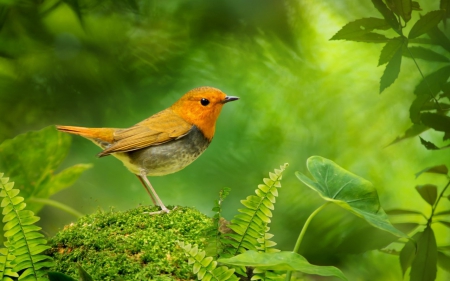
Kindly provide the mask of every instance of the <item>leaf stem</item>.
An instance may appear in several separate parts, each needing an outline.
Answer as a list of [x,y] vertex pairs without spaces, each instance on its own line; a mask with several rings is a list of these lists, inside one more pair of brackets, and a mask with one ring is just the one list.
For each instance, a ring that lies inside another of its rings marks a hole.
[[37,198],[34,197],[30,198],[26,201],[37,203],[39,203],[51,206],[57,208],[70,214],[78,218],[83,216],[83,214],[72,208],[66,205],[54,200],[42,198]]
[[[299,235],[293,250],[293,253],[297,253],[298,252],[302,241],[308,227],[313,218],[324,208],[329,204],[332,202],[328,201],[319,207],[312,213],[311,214],[305,222],[305,223]],[[292,271],[288,271],[286,275],[285,281],[290,281],[292,273]]]
[[412,53],[406,44],[406,48],[408,52],[415,64],[418,70],[426,84],[429,92],[429,94],[436,104],[439,110],[443,110],[442,109],[438,101],[434,95],[433,94],[431,90],[431,88],[428,82],[428,81],[421,70],[416,60],[412,54]]
[[441,192],[438,197],[434,205],[433,205],[431,214],[428,220],[428,225],[432,223],[433,217],[436,209],[438,205],[440,200],[443,196],[443,195],[447,189],[450,185],[450,180]]

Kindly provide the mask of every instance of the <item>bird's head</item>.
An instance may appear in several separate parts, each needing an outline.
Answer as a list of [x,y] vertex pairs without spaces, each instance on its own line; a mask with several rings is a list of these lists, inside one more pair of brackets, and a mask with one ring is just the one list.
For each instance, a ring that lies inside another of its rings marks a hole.
[[189,123],[197,126],[210,141],[214,135],[216,121],[221,111],[223,105],[228,102],[233,101],[238,99],[238,97],[228,96],[218,89],[211,87],[199,87],[188,92],[172,105],[171,109]]

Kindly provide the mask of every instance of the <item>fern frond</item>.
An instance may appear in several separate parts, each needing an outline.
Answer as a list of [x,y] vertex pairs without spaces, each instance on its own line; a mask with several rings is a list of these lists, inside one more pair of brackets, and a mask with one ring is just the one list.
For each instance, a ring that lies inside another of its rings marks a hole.
[[256,247],[259,252],[264,252],[269,253],[278,252],[281,251],[273,247],[277,245],[277,243],[273,241],[269,240],[275,235],[267,232],[271,229],[267,226],[265,228],[265,234],[261,237],[257,239],[257,241],[259,244],[260,245]]
[[261,243],[263,243],[265,248],[266,246],[275,246],[270,242],[266,245],[265,240],[270,238],[270,234],[266,238],[267,225],[271,222],[272,212],[270,211],[274,209],[274,204],[278,195],[278,190],[281,186],[280,181],[282,178],[282,173],[289,164],[283,164],[279,169],[275,169],[273,173],[269,173],[269,178],[264,178],[263,180],[264,184],[260,184],[255,191],[256,195],[248,196],[245,200],[241,200],[241,202],[246,208],[237,210],[241,213],[236,215],[229,226],[235,233],[226,235],[230,238],[227,243],[234,249],[232,255],[234,255],[245,252],[247,250],[259,250],[258,247],[261,247]]
[[5,281],[10,281],[14,280],[9,277],[18,277],[19,275],[15,272],[13,270],[13,266],[12,268],[11,261],[16,257],[10,253],[8,248],[0,248],[0,280]]
[[190,243],[186,245],[182,242],[178,242],[179,246],[183,248],[185,252],[188,257],[188,263],[193,265],[193,270],[194,274],[197,274],[198,280],[209,281],[221,281],[226,280],[237,281],[239,280],[235,274],[234,276],[234,269],[229,269],[228,267],[224,266],[217,267],[217,262],[212,257],[206,256],[205,251],[199,250],[197,245],[192,246]]
[[43,277],[47,272],[42,268],[53,266],[53,260],[48,256],[40,254],[50,247],[46,245],[47,241],[44,239],[44,235],[38,232],[41,228],[33,224],[41,219],[33,214],[33,212],[25,209],[26,205],[23,197],[17,196],[21,190],[13,189],[15,183],[9,182],[9,178],[2,178],[3,174],[0,174],[0,197],[3,198],[0,205],[2,209],[4,228],[4,236],[7,240],[6,246],[11,254],[16,257],[10,263],[14,272],[21,272],[20,276],[18,280],[26,281],[31,280],[48,280]]

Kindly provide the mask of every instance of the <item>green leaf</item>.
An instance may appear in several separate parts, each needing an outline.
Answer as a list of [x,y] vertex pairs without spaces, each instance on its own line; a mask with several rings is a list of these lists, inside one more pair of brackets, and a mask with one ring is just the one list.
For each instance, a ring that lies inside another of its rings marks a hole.
[[410,281],[436,280],[437,262],[437,248],[435,236],[433,231],[431,227],[427,226],[417,242],[417,250],[416,255],[413,261],[411,266],[410,277]]
[[444,12],[440,10],[435,10],[437,11],[432,11],[428,13],[423,16],[414,24],[409,33],[408,38],[411,39],[415,38],[421,35],[426,33],[431,29],[437,26],[437,25],[441,20],[443,18]]
[[414,46],[412,47],[408,47],[408,49],[403,51],[403,56],[411,58],[421,59],[434,62],[449,62],[450,60],[449,58],[434,51],[433,50],[418,46]]
[[399,237],[407,237],[405,234],[395,228],[390,222],[386,214],[380,205],[377,192],[370,182],[362,178],[347,171],[336,164],[332,161],[318,156],[312,156],[307,161],[307,166],[315,181],[296,171],[296,176],[305,184],[318,193],[323,199],[333,202],[356,215],[364,219],[370,224],[375,227],[391,233]]
[[450,210],[447,210],[445,211],[436,212],[434,215],[434,216],[449,215],[450,215]]
[[67,275],[57,272],[50,272],[52,271],[48,272],[48,276],[50,281],[77,281],[77,280]]
[[389,146],[402,141],[406,139],[414,137],[429,129],[429,128],[421,124],[414,124],[409,128],[407,129],[403,135],[398,137],[389,144],[386,146]]
[[422,145],[428,150],[438,150],[441,149],[434,144],[433,143],[423,139],[424,138],[419,137]]
[[440,223],[449,228],[450,228],[450,222],[444,221],[433,221],[436,222]]
[[363,18],[354,21],[347,24],[338,31],[330,40],[344,40],[355,41],[362,42],[360,41],[366,42],[367,38],[374,35],[367,36],[368,33],[375,34],[378,39],[383,38],[387,40],[385,36],[375,33],[370,32],[376,29],[385,30],[389,29],[389,25],[387,23],[384,19],[374,18]]
[[93,281],[92,277],[81,267],[82,266],[78,264],[79,280],[80,281]]
[[420,237],[422,233],[418,232],[409,240],[407,242],[400,252],[399,259],[402,270],[402,275],[404,276],[407,270],[411,265],[416,255],[416,244],[413,242],[416,240]]
[[245,253],[229,258],[222,258],[217,261],[228,265],[241,266],[248,266],[260,269],[267,270],[292,271],[298,271],[309,274],[324,276],[334,276],[343,280],[347,280],[343,273],[337,268],[330,266],[318,266],[310,264],[304,257],[296,253],[284,251],[273,253],[265,253],[253,251],[246,251]]
[[437,198],[437,186],[431,184],[427,184],[425,185],[419,185],[415,187],[416,189],[424,200],[429,204],[432,206],[433,206]]
[[398,51],[400,49],[403,47],[403,39],[400,37],[395,37],[397,38],[390,39],[387,43],[383,48],[380,55],[378,65],[379,66],[389,62],[394,56]]
[[396,14],[402,17],[402,19],[406,22],[407,22],[411,19],[412,5],[412,1],[410,0],[388,0],[386,2],[390,9]]
[[438,45],[442,47],[449,52],[450,52],[450,39],[437,27],[439,26],[434,26],[436,27],[431,28],[427,33],[430,38],[432,43]]
[[[39,131],[35,131],[22,134],[12,139],[6,140],[0,145],[0,171],[8,171],[8,175],[16,180],[16,185],[21,191],[21,195],[26,198],[29,198],[39,193],[41,198],[47,198],[56,192],[61,190],[72,184],[81,174],[85,170],[91,165],[79,165],[69,168],[58,174],[54,173],[62,162],[69,150],[71,137],[66,134],[57,131],[52,125]],[[28,209],[34,211],[35,213],[41,209],[43,205],[29,202]]]
[[443,165],[439,165],[431,167],[426,168],[415,174],[416,179],[421,175],[424,173],[434,173],[438,174],[447,175],[448,173],[448,169],[446,165],[442,164]]
[[382,0],[372,0],[372,2],[377,10],[382,14],[386,21],[391,27],[394,31],[396,31],[399,35],[403,35],[400,28],[400,24],[397,19],[393,12],[390,10]]
[[382,76],[380,80],[380,93],[381,93],[394,82],[397,78],[400,72],[400,69],[402,57],[402,48],[399,48],[392,57],[388,63]]
[[450,0],[441,0],[440,3],[440,10],[444,11],[444,15],[443,19],[445,25],[446,22],[446,19],[450,17]]
[[398,209],[389,209],[391,210],[386,210],[386,213],[389,215],[423,215],[423,213],[419,211],[414,210]]
[[450,117],[443,115],[432,113],[427,112],[421,114],[421,120],[424,125],[434,129],[435,130],[444,132],[444,140],[450,139]]
[[438,254],[438,263],[439,267],[440,267],[448,272],[450,272],[450,256],[449,256],[444,253],[439,251]]

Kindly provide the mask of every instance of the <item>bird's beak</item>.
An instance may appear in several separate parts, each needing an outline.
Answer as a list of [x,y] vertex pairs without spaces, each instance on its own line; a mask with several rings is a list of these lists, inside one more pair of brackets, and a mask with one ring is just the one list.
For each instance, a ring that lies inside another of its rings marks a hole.
[[223,99],[222,103],[226,103],[240,99],[238,98],[240,97],[232,96],[226,96],[224,100]]

